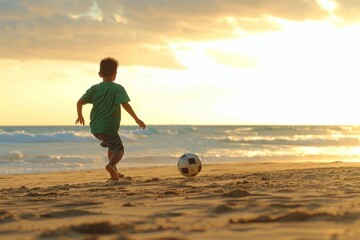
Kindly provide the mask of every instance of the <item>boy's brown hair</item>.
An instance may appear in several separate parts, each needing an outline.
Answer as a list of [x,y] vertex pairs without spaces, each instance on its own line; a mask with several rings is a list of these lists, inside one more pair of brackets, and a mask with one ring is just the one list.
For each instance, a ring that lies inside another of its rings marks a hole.
[[107,58],[102,59],[100,63],[100,72],[103,78],[104,77],[109,77],[113,75],[113,74],[117,72],[118,62],[115,58],[109,57],[105,57]]

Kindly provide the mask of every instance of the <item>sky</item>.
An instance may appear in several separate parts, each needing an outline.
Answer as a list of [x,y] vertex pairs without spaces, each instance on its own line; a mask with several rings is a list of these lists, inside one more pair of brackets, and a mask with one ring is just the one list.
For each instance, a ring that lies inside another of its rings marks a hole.
[[[360,95],[357,83],[360,79],[360,0],[161,0],[0,0],[0,125],[74,125],[76,118],[76,103],[89,87],[102,81],[98,75],[100,59],[109,56],[115,57],[120,62],[116,82],[124,86],[131,99],[130,103],[139,117],[147,124],[189,124],[193,125],[262,124],[360,124]],[[132,118],[123,111],[122,125],[135,125]],[[88,125],[91,105],[84,105],[84,118]]]

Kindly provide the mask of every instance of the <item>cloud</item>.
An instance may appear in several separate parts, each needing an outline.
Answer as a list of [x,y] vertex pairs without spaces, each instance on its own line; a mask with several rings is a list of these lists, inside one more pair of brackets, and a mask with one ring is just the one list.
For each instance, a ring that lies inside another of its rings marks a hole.
[[347,22],[358,22],[360,19],[360,1],[356,0],[337,0],[336,3],[337,3],[337,7],[335,10],[335,14],[341,17],[342,18]]
[[91,10],[93,4],[93,0],[75,0],[71,1],[67,0],[54,0],[50,1],[40,0],[2,0],[0,3],[0,20],[7,19],[22,20],[20,19],[30,20],[37,17],[42,17],[49,18],[55,15],[65,15],[69,12],[73,11],[79,13],[85,13]]
[[176,60],[168,43],[175,41],[199,41],[232,38],[238,36],[239,31],[251,33],[278,30],[280,25],[270,20],[269,16],[297,21],[323,19],[329,14],[321,8],[315,0],[242,0],[176,0],[172,1],[160,0],[124,0],[120,1],[100,0],[54,0],[50,1],[32,0],[2,0],[0,4],[0,57],[14,59],[30,58],[91,61],[98,61],[101,57],[109,55],[118,57],[121,63],[125,65],[144,65],[171,68],[183,68]]

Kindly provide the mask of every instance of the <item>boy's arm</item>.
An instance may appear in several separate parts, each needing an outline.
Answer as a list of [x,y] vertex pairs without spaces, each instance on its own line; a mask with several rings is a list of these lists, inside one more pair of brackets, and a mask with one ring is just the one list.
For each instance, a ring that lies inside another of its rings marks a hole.
[[123,103],[121,104],[124,109],[128,112],[130,116],[134,117],[133,118],[139,126],[140,127],[144,129],[146,128],[146,126],[144,122],[138,118],[134,111],[129,103]]
[[84,104],[83,100],[81,99],[79,99],[77,103],[77,113],[78,117],[75,123],[77,124],[80,123],[80,124],[85,125],[85,123],[82,113],[82,108]]

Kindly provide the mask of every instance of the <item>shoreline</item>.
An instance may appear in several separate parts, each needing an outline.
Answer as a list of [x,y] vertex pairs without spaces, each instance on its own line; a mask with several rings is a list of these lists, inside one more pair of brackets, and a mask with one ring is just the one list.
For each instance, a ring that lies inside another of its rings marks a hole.
[[[20,187],[25,185],[18,181],[18,178],[26,180],[22,183],[28,184],[33,187],[39,187],[54,183],[59,184],[68,184],[92,182],[105,182],[108,178],[108,174],[105,169],[105,164],[103,169],[94,169],[67,171],[45,172],[34,173],[14,174],[6,174],[0,175],[0,189],[8,187]],[[197,177],[204,175],[213,175],[219,172],[223,174],[239,173],[254,172],[260,172],[299,169],[330,167],[360,167],[360,162],[344,162],[340,161],[328,162],[276,162],[266,161],[262,162],[222,163],[203,164],[203,168],[201,172]],[[146,177],[185,178],[179,173],[176,165],[157,166],[149,167],[127,167],[121,168],[121,163],[120,166],[119,171],[125,174],[125,177]],[[161,170],[159,175],[151,173],[159,172],[156,170]],[[79,182],[74,182],[71,177],[72,177]]]
[[[105,169],[105,164],[103,169],[94,169],[65,171],[44,172],[32,173],[10,174],[4,174],[0,175],[0,189],[11,187],[18,187],[25,186],[26,184],[32,187],[39,187],[46,186],[49,184],[71,184],[91,182],[105,182],[108,178],[108,174]],[[239,173],[254,172],[278,171],[283,170],[302,169],[328,167],[360,167],[360,162],[345,162],[341,161],[325,162],[284,162],[259,161],[255,162],[220,163],[203,164],[202,172],[194,178],[204,175],[213,175],[219,172],[223,174]],[[125,177],[142,177],[177,178],[186,178],[179,173],[176,165],[153,166],[151,167],[127,167],[121,168],[121,163],[120,165],[119,171],[125,174]],[[156,170],[161,170],[159,175],[153,175],[152,172],[159,172]],[[16,181],[19,179],[17,178],[24,179],[24,182]],[[72,176],[77,182],[72,180]]]

